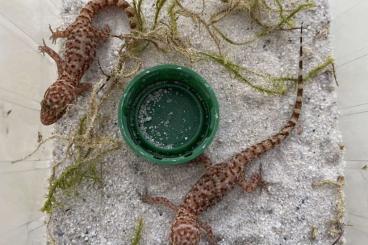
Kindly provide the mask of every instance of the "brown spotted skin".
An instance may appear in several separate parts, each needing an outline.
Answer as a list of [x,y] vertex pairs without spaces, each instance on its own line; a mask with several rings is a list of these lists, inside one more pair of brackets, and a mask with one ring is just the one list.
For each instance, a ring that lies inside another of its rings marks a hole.
[[38,48],[42,53],[46,53],[55,60],[58,70],[58,78],[47,90],[41,103],[41,122],[45,125],[49,125],[54,123],[63,116],[68,105],[73,103],[78,95],[91,89],[91,84],[81,84],[80,80],[93,61],[96,54],[96,48],[98,43],[107,39],[110,34],[110,28],[107,26],[101,30],[92,26],[92,19],[100,10],[108,6],[115,6],[123,10],[128,16],[131,29],[134,29],[138,26],[134,9],[125,0],[94,0],[87,3],[85,7],[81,9],[80,14],[73,23],[64,30],[58,30],[54,31],[50,28],[52,34],[51,38],[54,44],[58,38],[66,38],[65,47],[65,54],[63,59],[54,51],[44,44]]
[[210,166],[210,160],[203,156],[198,160],[204,163],[206,167],[206,171],[194,185],[185,197],[181,205],[177,207],[167,199],[163,197],[151,197],[147,195],[143,198],[143,201],[152,204],[159,204],[164,205],[176,212],[174,222],[172,223],[170,237],[170,244],[177,245],[194,245],[199,244],[201,235],[206,234],[210,244],[216,244],[216,240],[213,235],[211,227],[199,220],[199,215],[218,202],[231,190],[237,185],[247,192],[255,190],[257,186],[263,183],[260,174],[253,175],[250,180],[246,181],[244,177],[244,171],[247,164],[258,157],[265,152],[275,147],[285,140],[294,128],[299,118],[302,106],[303,90],[303,79],[302,75],[303,65],[302,59],[303,55],[302,42],[302,34],[303,28],[301,28],[299,63],[299,70],[297,86],[297,94],[292,115],[287,123],[278,133],[263,141],[250,147],[239,153],[226,162]]

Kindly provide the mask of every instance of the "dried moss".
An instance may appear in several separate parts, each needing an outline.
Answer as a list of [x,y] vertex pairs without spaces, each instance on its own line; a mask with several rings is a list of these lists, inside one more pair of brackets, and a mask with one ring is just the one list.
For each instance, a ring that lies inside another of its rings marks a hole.
[[100,182],[101,180],[97,174],[96,167],[95,163],[90,165],[84,162],[83,166],[81,160],[70,165],[65,169],[64,169],[62,173],[58,178],[53,181],[50,181],[48,193],[46,200],[41,210],[42,211],[50,214],[54,207],[57,202],[56,201],[55,194],[57,190],[66,190],[70,188],[78,185],[85,179],[89,178],[96,182]]
[[142,4],[143,0],[133,0],[133,7],[134,7],[137,18],[138,24],[138,30],[143,31],[145,28],[145,19],[142,10]]
[[[318,65],[314,68],[305,74],[307,75],[304,76],[304,80],[307,81],[312,79],[316,77],[320,74],[330,66],[332,67],[333,72],[334,74],[334,67],[333,69],[334,63],[334,59],[331,57],[327,57],[327,59],[322,63]],[[285,76],[287,77],[281,77],[275,78],[275,80],[282,81],[292,81],[296,82],[298,78],[290,76]],[[335,74],[334,75],[336,78]]]
[[140,218],[137,223],[135,228],[134,235],[131,242],[131,245],[139,245],[142,237],[143,227],[144,225],[143,218]]
[[[294,17],[301,12],[314,8],[315,6],[314,2],[309,2],[297,5],[292,9],[286,9],[284,8],[281,0],[273,0],[274,7],[264,0],[223,0],[221,1],[227,3],[227,6],[210,17],[209,24],[223,40],[234,45],[245,45],[255,41],[275,31],[288,30],[295,29]],[[255,33],[254,37],[244,41],[235,41],[223,33],[215,24],[219,22],[228,16],[239,11],[247,13],[253,21],[261,27],[261,31]],[[265,19],[272,20],[272,23],[267,23]]]
[[182,4],[179,0],[174,0],[179,10],[179,11],[176,12],[177,14],[182,16],[191,18],[193,22],[199,25],[200,29],[201,25],[205,28],[208,34],[210,35],[211,39],[214,43],[215,44],[219,54],[221,54],[222,53],[220,44],[220,40],[219,38],[209,24],[208,21],[203,18],[203,11],[199,13],[193,12],[195,11],[190,10],[184,6]]
[[261,77],[266,78],[271,82],[271,84],[270,88],[259,86],[251,82],[252,81],[242,74],[242,72],[249,73],[247,74],[251,73],[250,69],[244,68],[230,61],[223,56],[219,55],[202,52],[199,54],[201,54],[209,58],[224,67],[227,71],[235,76],[239,81],[243,82],[251,87],[257,91],[261,92],[261,93],[278,95],[283,94],[285,93],[286,89],[285,83],[281,82],[280,82],[276,79],[272,79],[272,77],[265,73],[255,72],[251,72],[254,74]]
[[157,25],[158,19],[162,8],[166,2],[168,0],[156,0],[156,9],[155,13],[154,22],[152,29],[155,29]]
[[313,183],[313,187],[331,186],[336,188],[338,196],[338,198],[336,204],[336,212],[335,216],[330,222],[330,227],[328,232],[331,237],[336,238],[335,244],[341,239],[342,235],[344,232],[344,224],[345,206],[344,191],[345,179],[343,176],[339,176],[336,180],[326,180],[318,181]]
[[318,233],[318,229],[317,227],[313,225],[310,232],[310,240],[315,241],[317,239]]

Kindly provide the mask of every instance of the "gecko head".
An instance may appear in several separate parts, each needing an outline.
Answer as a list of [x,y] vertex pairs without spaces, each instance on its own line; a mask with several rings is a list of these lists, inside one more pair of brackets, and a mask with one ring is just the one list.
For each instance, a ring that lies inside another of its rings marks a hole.
[[64,115],[68,105],[72,103],[76,99],[76,95],[74,91],[75,87],[60,80],[58,80],[49,87],[45,93],[43,100],[41,102],[41,110],[40,117],[42,124],[46,125],[50,125],[54,123],[58,120]]
[[199,244],[200,238],[201,233],[199,225],[196,220],[196,218],[192,217],[192,215],[185,214],[181,214],[179,213],[176,218],[171,228],[171,232],[170,241],[172,245],[195,245]]

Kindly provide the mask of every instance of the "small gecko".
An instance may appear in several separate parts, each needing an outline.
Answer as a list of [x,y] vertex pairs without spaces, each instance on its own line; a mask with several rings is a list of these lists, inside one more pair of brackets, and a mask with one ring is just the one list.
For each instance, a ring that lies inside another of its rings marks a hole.
[[84,92],[89,91],[92,87],[90,83],[79,83],[82,77],[93,61],[96,53],[96,49],[98,41],[105,41],[110,35],[110,28],[106,25],[102,30],[92,26],[92,18],[102,9],[109,6],[116,6],[125,12],[129,19],[130,28],[134,29],[138,26],[135,11],[126,0],[92,0],[85,5],[81,10],[79,15],[73,23],[64,30],[59,30],[53,31],[50,25],[49,28],[52,34],[50,38],[54,44],[58,38],[66,38],[65,47],[65,54],[63,59],[43,41],[43,45],[38,48],[43,54],[47,53],[57,64],[58,76],[57,80],[46,90],[44,97],[41,103],[41,113],[40,117],[42,124],[49,125],[54,123],[63,116],[68,105],[74,102],[77,96]]
[[200,221],[198,216],[223,198],[225,194],[238,185],[246,192],[251,192],[255,190],[257,186],[266,184],[261,177],[260,173],[254,174],[250,180],[246,180],[244,171],[247,164],[267,151],[272,149],[284,141],[294,128],[298,121],[301,112],[303,93],[303,78],[302,74],[303,70],[303,49],[302,45],[303,39],[303,27],[300,27],[299,67],[297,86],[297,95],[292,114],[289,120],[286,124],[278,133],[259,143],[252,146],[237,154],[227,161],[212,166],[210,159],[204,155],[199,157],[196,161],[204,164],[207,170],[194,185],[186,195],[181,205],[177,206],[165,197],[152,197],[146,194],[142,195],[142,201],[151,204],[160,204],[165,206],[172,210],[176,213],[174,221],[171,226],[170,244],[175,245],[194,245],[199,244],[201,235],[206,233],[210,244],[217,244],[210,226]]

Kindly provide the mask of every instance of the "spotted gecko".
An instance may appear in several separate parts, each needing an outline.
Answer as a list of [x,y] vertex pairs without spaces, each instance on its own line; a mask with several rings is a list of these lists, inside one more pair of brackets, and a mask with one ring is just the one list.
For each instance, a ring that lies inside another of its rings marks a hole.
[[38,48],[43,54],[46,53],[57,63],[58,76],[57,80],[46,90],[44,97],[41,103],[41,112],[40,117],[42,124],[49,125],[54,123],[63,116],[68,105],[72,103],[78,95],[91,89],[91,83],[79,83],[82,77],[93,61],[96,53],[96,48],[99,41],[105,41],[110,35],[110,28],[106,25],[102,30],[92,26],[92,18],[102,9],[109,6],[116,6],[125,12],[129,19],[130,28],[135,29],[138,25],[134,8],[131,7],[129,3],[124,0],[92,0],[85,5],[81,10],[79,15],[73,23],[64,30],[59,30],[53,31],[50,25],[49,28],[52,34],[50,38],[54,44],[58,38],[66,38],[65,47],[65,54],[63,59],[43,41],[43,45]]
[[224,195],[238,185],[246,192],[251,192],[255,190],[257,186],[265,184],[262,179],[260,173],[255,174],[247,182],[244,172],[246,165],[267,151],[275,147],[285,140],[297,123],[301,112],[303,93],[303,78],[302,74],[303,68],[303,63],[302,59],[303,55],[302,40],[303,27],[300,27],[300,35],[299,68],[297,84],[297,94],[292,115],[287,123],[278,133],[259,143],[252,146],[237,154],[229,160],[212,166],[210,159],[205,156],[201,156],[195,161],[205,163],[206,171],[194,185],[185,197],[181,205],[177,206],[167,199],[163,197],[154,197],[144,194],[142,197],[143,202],[151,204],[160,204],[165,206],[172,210],[176,213],[174,221],[171,226],[170,244],[175,245],[192,245],[199,244],[201,235],[206,233],[210,244],[216,244],[215,238],[210,226],[199,220],[199,215],[218,202],[224,197]]

